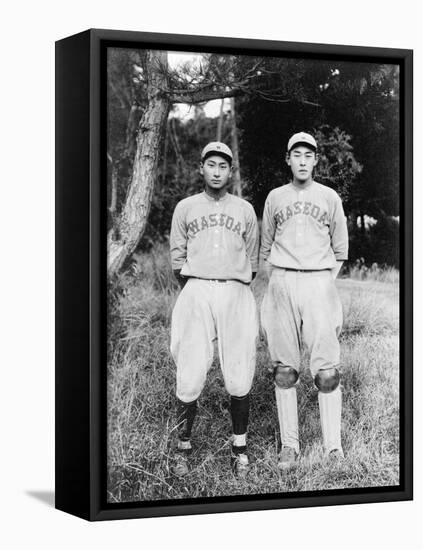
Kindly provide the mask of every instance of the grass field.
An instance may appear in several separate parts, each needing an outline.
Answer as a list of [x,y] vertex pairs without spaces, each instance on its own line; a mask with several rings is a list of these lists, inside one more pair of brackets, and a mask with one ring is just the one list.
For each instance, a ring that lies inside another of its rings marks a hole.
[[[343,403],[342,437],[346,458],[342,463],[328,464],[323,457],[317,396],[308,367],[308,355],[304,353],[298,396],[301,452],[298,468],[287,474],[280,473],[276,466],[279,438],[273,384],[267,371],[269,357],[263,341],[259,342],[256,375],[252,391],[252,404],[248,442],[252,468],[247,480],[235,480],[230,471],[229,458],[231,427],[228,400],[217,359],[213,364],[201,399],[193,434],[192,472],[181,480],[171,474],[172,447],[175,439],[175,367],[169,352],[170,315],[177,296],[177,286],[172,278],[166,249],[162,248],[155,252],[141,256],[133,266],[132,275],[120,281],[121,292],[113,291],[110,296],[108,379],[108,502],[121,502],[286,492],[399,485],[399,479],[399,320],[398,273],[383,277],[379,271],[375,281],[371,276],[339,279],[337,283],[344,310],[344,328],[341,336]],[[259,305],[267,283],[265,275],[260,273],[252,289]]]

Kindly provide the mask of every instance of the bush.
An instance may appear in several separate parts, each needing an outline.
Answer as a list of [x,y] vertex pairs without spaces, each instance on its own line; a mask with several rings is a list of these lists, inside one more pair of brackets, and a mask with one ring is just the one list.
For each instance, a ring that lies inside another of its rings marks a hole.
[[364,233],[357,225],[350,228],[349,255],[352,261],[360,260],[369,267],[375,263],[384,269],[388,266],[399,268],[399,249],[400,229],[399,222],[393,217],[383,216],[378,219],[376,224],[366,229]]

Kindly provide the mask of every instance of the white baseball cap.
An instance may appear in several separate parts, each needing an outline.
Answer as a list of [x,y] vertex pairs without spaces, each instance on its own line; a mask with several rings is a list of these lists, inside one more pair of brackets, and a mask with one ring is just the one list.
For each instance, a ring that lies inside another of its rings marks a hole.
[[315,150],[317,150],[317,143],[314,137],[306,132],[300,132],[295,134],[289,139],[287,147],[287,151],[290,152],[292,148],[296,145],[301,143],[306,144],[310,146]]
[[229,157],[232,162],[233,156],[231,149],[225,144],[221,142],[215,141],[216,142],[211,142],[206,145],[203,149],[201,155],[201,159],[204,159],[206,155],[208,155],[211,153],[221,154]]

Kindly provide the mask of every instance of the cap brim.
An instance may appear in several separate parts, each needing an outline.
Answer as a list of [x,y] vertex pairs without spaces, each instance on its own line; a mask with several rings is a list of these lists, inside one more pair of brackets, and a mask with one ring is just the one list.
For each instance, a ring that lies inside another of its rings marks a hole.
[[288,151],[289,152],[295,147],[301,145],[307,147],[311,149],[315,152],[317,151],[317,146],[314,145],[307,142],[301,141],[295,142],[297,143],[292,144]]
[[225,153],[224,153],[220,151],[209,151],[201,158],[202,162],[204,162],[208,157],[213,156],[215,155],[220,156],[226,160],[231,164],[233,161],[232,157],[231,157]]

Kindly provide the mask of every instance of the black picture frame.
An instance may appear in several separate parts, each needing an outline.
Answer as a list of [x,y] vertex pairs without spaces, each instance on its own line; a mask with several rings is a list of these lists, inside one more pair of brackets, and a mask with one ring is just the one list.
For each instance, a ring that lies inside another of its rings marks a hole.
[[[412,249],[412,206],[413,126],[412,122],[413,50],[284,42],[91,29],[56,42],[56,372],[56,508],[91,521],[100,520],[286,508],[409,500],[413,497],[412,334]],[[106,215],[104,183],[107,168],[105,164],[105,48],[119,46],[187,51],[214,51],[299,56],[318,59],[331,58],[400,64],[401,206],[400,252],[401,258],[400,301],[400,435],[400,482],[399,486],[266,495],[168,501],[109,504],[105,497],[106,454],[106,399],[105,376],[107,360],[104,346],[106,314]]]

